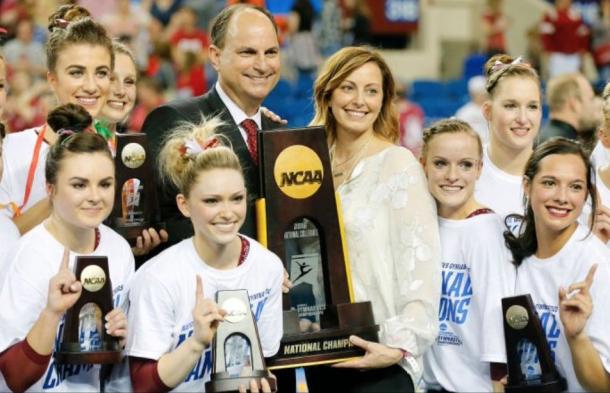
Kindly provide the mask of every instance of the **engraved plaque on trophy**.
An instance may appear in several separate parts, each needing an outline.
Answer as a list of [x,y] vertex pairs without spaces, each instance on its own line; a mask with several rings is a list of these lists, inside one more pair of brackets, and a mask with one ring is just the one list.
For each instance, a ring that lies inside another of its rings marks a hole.
[[157,208],[157,204],[151,159],[147,153],[147,134],[116,134],[117,142],[117,152],[115,157],[116,179],[114,207],[109,219],[109,225],[126,239],[133,246],[143,230],[152,226],[153,216]]
[[333,188],[330,161],[325,131],[322,127],[265,131],[259,133],[259,155],[262,198],[257,201],[257,225],[259,241],[281,258],[294,286],[284,298],[284,333],[278,354],[266,361],[270,369],[294,367],[337,362],[363,354],[362,349],[350,345],[349,336],[353,334],[370,341],[378,341],[378,327],[375,323],[370,302],[353,303],[350,274],[340,215],[341,210]]
[[104,328],[103,317],[113,309],[112,287],[109,273],[107,256],[77,256],[75,266],[75,275],[82,285],[81,295],[74,305],[66,312],[62,338],[59,351],[54,352],[57,363],[78,364],[105,364],[120,363],[122,355],[118,339],[107,334]]
[[250,306],[248,292],[244,290],[222,290],[217,292],[216,299],[219,306],[227,312],[223,322],[219,325],[212,344],[213,364],[210,381],[205,384],[205,392],[237,392],[240,385],[249,388],[250,380],[255,379],[266,378],[274,392],[276,388],[276,381],[267,370],[259,338],[256,324]]
[[502,303],[504,319],[504,332],[507,357],[508,383],[505,387],[506,393],[561,392],[566,390],[566,380],[557,372],[547,340],[530,295],[526,294],[502,299]]

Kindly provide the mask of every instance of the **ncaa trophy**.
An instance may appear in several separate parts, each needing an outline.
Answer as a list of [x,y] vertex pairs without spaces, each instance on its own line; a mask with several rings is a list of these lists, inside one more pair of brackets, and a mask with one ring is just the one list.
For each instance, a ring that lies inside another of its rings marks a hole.
[[205,384],[205,391],[213,393],[218,392],[237,392],[240,385],[248,388],[251,379],[266,378],[270,385],[272,391],[276,391],[276,383],[267,370],[259,338],[256,324],[250,308],[249,297],[246,289],[240,290],[221,290],[217,292],[216,297],[217,304],[227,312],[223,322],[219,325],[212,344],[213,364],[210,381]]
[[103,326],[103,316],[113,310],[112,286],[109,273],[107,256],[76,256],[75,275],[82,285],[81,295],[74,305],[66,312],[63,333],[59,351],[54,352],[57,363],[76,364],[111,364],[121,362],[122,354],[118,339],[107,334]]
[[152,224],[157,205],[155,186],[150,158],[146,153],[148,145],[147,134],[116,134],[117,142],[117,152],[115,158],[116,177],[115,200],[113,210],[109,218],[109,225],[126,239],[133,246],[144,229],[149,228]]
[[535,309],[531,296],[527,294],[502,299],[502,304],[504,319],[504,332],[507,358],[508,378],[508,383],[505,387],[506,393],[563,392],[567,388],[565,379],[559,374],[554,364],[545,334]]
[[371,303],[363,302],[354,303],[349,264],[344,240],[339,201],[334,192],[325,130],[321,126],[297,129],[285,129],[260,132],[258,136],[261,188],[262,198],[256,202],[258,241],[280,256],[294,286],[283,298],[284,318],[284,333],[278,353],[266,361],[270,369],[289,368],[337,362],[365,354],[363,350],[350,344],[349,336],[355,334],[369,341],[378,341],[378,327],[375,323]]

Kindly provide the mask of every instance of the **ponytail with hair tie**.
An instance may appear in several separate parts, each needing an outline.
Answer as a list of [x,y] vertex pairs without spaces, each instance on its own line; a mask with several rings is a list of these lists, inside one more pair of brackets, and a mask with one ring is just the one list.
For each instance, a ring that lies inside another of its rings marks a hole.
[[187,156],[194,157],[206,150],[212,148],[217,147],[221,145],[220,140],[216,136],[212,136],[202,143],[194,138],[187,139],[183,145],[179,147],[179,152],[182,157]]

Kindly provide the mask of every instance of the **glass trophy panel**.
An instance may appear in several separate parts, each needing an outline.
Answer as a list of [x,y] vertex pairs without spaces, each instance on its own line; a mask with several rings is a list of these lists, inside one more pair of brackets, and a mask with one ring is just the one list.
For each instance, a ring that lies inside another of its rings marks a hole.
[[287,268],[293,287],[290,291],[290,298],[291,308],[297,311],[299,318],[299,324],[301,332],[308,332],[319,331],[321,317],[326,308],[326,294],[320,237],[318,228],[311,219],[301,218],[292,223],[284,233],[284,241],[286,253]]
[[81,351],[98,351],[102,350],[101,330],[102,328],[102,313],[100,308],[94,303],[86,303],[81,309],[79,313],[79,342]]
[[536,346],[528,339],[522,338],[517,345],[517,352],[520,360],[521,372],[526,380],[535,380],[540,379],[542,374],[538,355]]
[[122,187],[121,198],[121,220],[123,225],[133,225],[135,226],[143,224],[145,220],[144,212],[143,189],[143,184],[138,178],[131,178],[126,180]]
[[239,377],[243,371],[252,371],[252,363],[251,346],[247,337],[240,333],[236,333],[229,336],[225,341],[225,367],[231,378],[232,377]]

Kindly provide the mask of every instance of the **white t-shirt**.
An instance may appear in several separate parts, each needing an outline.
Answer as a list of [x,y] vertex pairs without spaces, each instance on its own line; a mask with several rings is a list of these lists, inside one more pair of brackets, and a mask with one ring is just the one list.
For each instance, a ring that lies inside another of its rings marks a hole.
[[[593,234],[587,236],[589,230],[580,225],[561,250],[550,258],[542,259],[533,256],[526,258],[518,269],[515,295],[530,293],[544,329],[555,364],[560,374],[567,379],[568,391],[572,392],[584,390],[576,378],[569,347],[563,331],[558,309],[559,304],[558,291],[560,287],[567,288],[570,284],[583,281],[592,265],[598,263],[598,268],[590,291],[594,308],[585,328],[586,332],[600,356],[607,372],[610,372],[610,337],[609,333],[610,319],[610,264],[610,250]],[[522,369],[537,371],[535,350],[531,344],[522,349]]]
[[599,172],[598,172],[596,180],[596,189],[598,193],[599,198],[598,202],[607,207],[610,207],[610,188],[601,180],[599,176]]
[[[149,261],[139,269],[135,276],[130,291],[129,334],[126,352],[130,356],[158,360],[161,356],[174,350],[188,337],[194,333],[192,313],[195,304],[196,276],[201,276],[203,284],[205,298],[214,299],[217,290],[247,289],[250,299],[250,306],[256,320],[264,356],[269,357],[277,353],[283,332],[281,284],[283,280],[283,265],[277,256],[264,248],[258,242],[246,237],[250,245],[248,254],[243,264],[231,270],[217,270],[204,263],[197,253],[193,243],[193,238],[188,238],[171,247]],[[202,354],[201,358],[186,378],[174,391],[205,391],[204,383],[209,380],[212,363],[211,348],[207,348]]]
[[605,165],[609,162],[608,154],[607,150],[599,140],[596,145],[591,154],[590,159],[591,163],[596,170]]
[[15,246],[20,237],[20,234],[17,228],[11,219],[3,215],[0,215],[0,288],[2,287],[2,283],[6,275],[4,270],[1,269],[9,263],[4,259],[8,257],[9,251]]
[[501,298],[512,295],[515,278],[515,267],[511,263],[510,253],[504,244],[503,233],[505,229],[502,219],[496,214],[482,214],[463,220],[451,220],[439,218],[442,254],[442,289],[439,312],[439,335],[429,351],[424,356],[424,380],[429,389],[445,389],[449,391],[459,391],[480,392],[492,390],[489,362],[497,362],[503,359],[505,350]]
[[[13,202],[21,207],[23,203],[30,164],[32,160],[35,146],[38,135],[36,132],[41,127],[37,127],[14,133],[10,133],[4,138],[2,155],[3,167],[2,177],[0,181],[0,202],[4,203]],[[27,204],[20,210],[25,211],[45,197],[46,197],[45,184],[45,164],[49,146],[46,142],[42,142],[38,160],[29,198]],[[0,213],[10,217],[11,213],[7,209],[3,209]]]
[[[475,197],[478,202],[494,211],[504,219],[510,214],[518,214],[523,215],[523,200],[522,177],[506,173],[493,164],[488,153],[488,147],[483,148],[483,166],[481,175],[476,184],[475,191]],[[514,234],[516,226],[520,224],[520,221],[513,220],[507,224]]]
[[[47,230],[43,224],[39,224],[21,238],[15,248],[8,272],[8,277],[0,292],[0,352],[25,338],[47,303],[49,281],[58,271],[65,248]],[[135,267],[133,255],[127,242],[118,234],[104,225],[100,225],[100,242],[96,250],[91,255],[108,256],[110,277],[113,288],[113,299],[115,307],[123,306],[128,290],[128,283],[134,272]],[[57,365],[52,357],[43,377],[33,384],[28,391],[39,392],[65,391],[72,392],[99,391],[99,365]],[[64,323],[62,319],[57,329],[56,346],[61,341]],[[4,378],[0,375],[0,391],[9,391]],[[75,257],[82,254],[70,253],[70,268],[74,269]]]

